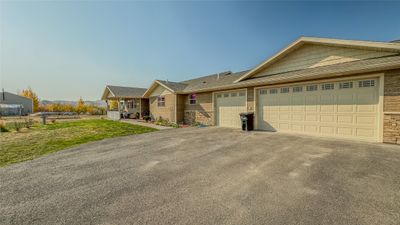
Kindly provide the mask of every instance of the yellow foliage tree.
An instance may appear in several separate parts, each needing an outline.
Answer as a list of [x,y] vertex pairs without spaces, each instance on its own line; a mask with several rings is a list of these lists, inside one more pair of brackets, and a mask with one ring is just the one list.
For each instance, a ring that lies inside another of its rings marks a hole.
[[38,111],[39,107],[40,100],[39,99],[37,94],[29,87],[29,88],[22,90],[21,95],[32,99],[33,103],[33,111],[36,112]]
[[108,102],[109,110],[113,110],[118,109],[118,104],[117,100],[108,100]]
[[81,98],[83,97],[81,97],[78,102],[77,107],[76,105],[76,110],[78,114],[85,113],[87,110],[87,108],[83,99]]

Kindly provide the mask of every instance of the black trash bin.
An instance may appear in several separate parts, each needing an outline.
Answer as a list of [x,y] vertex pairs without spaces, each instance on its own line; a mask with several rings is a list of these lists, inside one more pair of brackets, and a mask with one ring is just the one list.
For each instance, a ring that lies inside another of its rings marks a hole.
[[254,129],[254,125],[253,127],[254,121],[253,123],[254,113],[252,112],[243,112],[245,113],[240,113],[240,117],[242,126],[242,130],[245,131],[250,131]]

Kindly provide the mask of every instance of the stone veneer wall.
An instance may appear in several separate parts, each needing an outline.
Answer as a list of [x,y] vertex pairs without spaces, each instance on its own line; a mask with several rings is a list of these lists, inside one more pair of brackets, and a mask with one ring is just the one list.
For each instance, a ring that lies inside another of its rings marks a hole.
[[392,70],[394,71],[389,71],[385,73],[384,84],[384,117],[383,138],[383,142],[387,143],[400,144],[400,70]]

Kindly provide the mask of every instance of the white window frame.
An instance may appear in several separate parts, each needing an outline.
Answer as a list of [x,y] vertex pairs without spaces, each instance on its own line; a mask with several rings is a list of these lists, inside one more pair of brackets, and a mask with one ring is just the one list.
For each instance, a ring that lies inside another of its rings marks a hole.
[[165,96],[158,96],[157,99],[157,106],[160,107],[165,107]]

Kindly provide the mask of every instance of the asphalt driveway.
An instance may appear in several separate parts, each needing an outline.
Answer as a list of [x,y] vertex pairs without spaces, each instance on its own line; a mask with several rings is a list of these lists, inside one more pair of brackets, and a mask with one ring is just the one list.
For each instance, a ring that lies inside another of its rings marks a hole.
[[162,131],[140,135],[111,139],[84,145],[30,161],[0,168],[0,224],[219,224],[308,224],[400,224],[400,146],[377,144],[258,132],[246,133],[236,130],[220,128],[189,128]]

